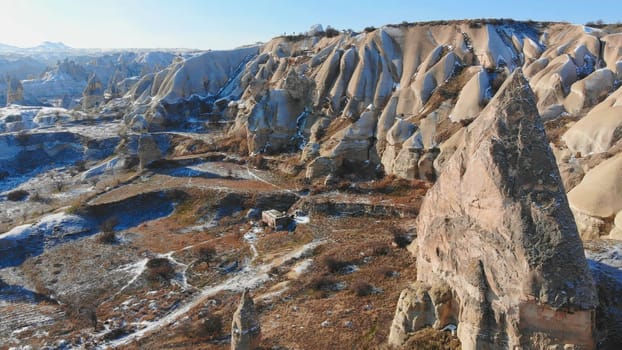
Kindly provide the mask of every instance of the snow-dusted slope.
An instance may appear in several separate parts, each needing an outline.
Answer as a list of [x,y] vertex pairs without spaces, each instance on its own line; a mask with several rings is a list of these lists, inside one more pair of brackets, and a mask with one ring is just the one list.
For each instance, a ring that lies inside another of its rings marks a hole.
[[317,31],[312,35],[278,37],[263,45],[253,58],[253,49],[209,53],[176,63],[155,74],[143,76],[124,98],[132,105],[124,120],[133,130],[156,130],[172,126],[179,127],[189,122],[200,123],[202,116],[217,115],[234,119],[230,135],[245,135],[249,151],[275,153],[302,150],[301,159],[309,168],[306,173],[312,177],[349,173],[357,169],[357,175],[371,175],[381,171],[406,178],[435,178],[454,148],[443,146],[445,142],[476,118],[510,73],[522,68],[536,96],[540,114],[548,122],[582,117],[593,108],[593,112],[568,131],[561,143],[557,143],[560,165],[568,160],[565,141],[573,152],[604,152],[619,141],[622,133],[589,121],[602,111],[616,111],[611,94],[619,88],[622,77],[622,36],[604,30],[563,23],[548,23],[474,20],[389,26],[360,33],[347,32],[329,37]]

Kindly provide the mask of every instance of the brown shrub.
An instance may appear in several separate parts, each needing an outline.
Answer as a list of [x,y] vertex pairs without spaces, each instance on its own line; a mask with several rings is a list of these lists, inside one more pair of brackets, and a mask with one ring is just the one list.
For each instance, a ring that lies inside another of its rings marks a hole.
[[448,332],[441,331],[430,328],[425,328],[413,334],[408,340],[404,347],[406,349],[436,350],[456,350],[461,349],[461,344],[458,338],[452,335]]
[[262,154],[259,154],[249,158],[249,163],[254,167],[261,170],[267,170],[267,162],[265,158]]
[[379,275],[383,276],[385,278],[393,278],[399,276],[399,272],[394,268],[393,268],[386,266],[382,266],[378,268],[377,268],[375,272]]
[[165,258],[152,258],[146,263],[147,268],[146,275],[147,279],[151,282],[165,282],[175,277],[175,270],[169,259]]
[[199,323],[194,326],[189,328],[187,335],[189,338],[198,339],[212,339],[221,335],[223,331],[224,323],[221,315],[210,315],[209,318],[201,320]]
[[406,231],[401,228],[394,226],[390,228],[390,232],[392,233],[393,237],[393,242],[400,248],[405,248],[411,243],[413,239],[412,238]]
[[23,190],[16,190],[9,192],[7,195],[7,200],[12,201],[21,201],[25,199],[29,194],[27,191]]
[[374,293],[374,286],[364,281],[358,280],[360,281],[357,281],[352,285],[351,290],[354,291],[357,296],[366,296],[370,295]]
[[318,276],[311,279],[307,285],[308,288],[319,291],[327,291],[336,290],[336,285],[340,282],[333,277],[325,275],[321,275],[323,276]]
[[339,31],[331,27],[329,27],[325,30],[324,34],[326,37],[331,38],[339,35],[340,34]]
[[204,262],[208,263],[214,260],[216,256],[216,251],[215,247],[211,246],[201,246],[199,247],[195,247],[194,252],[194,253],[196,257],[199,262]]
[[374,256],[385,256],[389,254],[391,250],[389,246],[386,244],[379,243],[374,246],[372,252]]
[[341,271],[352,263],[348,261],[339,260],[333,257],[329,256],[328,256],[324,258],[323,262],[324,264],[331,273],[336,273]]
[[111,217],[102,222],[100,226],[101,233],[98,237],[98,242],[104,244],[110,244],[116,242],[116,236],[114,228],[118,223],[118,219],[115,217]]

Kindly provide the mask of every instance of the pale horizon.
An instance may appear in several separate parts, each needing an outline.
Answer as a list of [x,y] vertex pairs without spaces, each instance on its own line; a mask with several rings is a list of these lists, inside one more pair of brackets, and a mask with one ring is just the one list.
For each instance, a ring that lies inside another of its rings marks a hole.
[[468,3],[448,0],[431,3],[419,1],[386,0],[381,8],[376,1],[340,1],[336,3],[326,0],[303,3],[279,0],[265,2],[180,0],[176,1],[156,0],[110,0],[105,2],[88,0],[78,2],[67,0],[24,0],[20,1],[0,0],[3,10],[0,16],[0,43],[24,48],[37,46],[44,42],[61,42],[73,48],[110,49],[142,48],[147,49],[185,48],[190,49],[229,49],[258,42],[265,42],[278,35],[304,32],[313,24],[329,25],[339,30],[346,29],[361,30],[366,27],[408,22],[478,18],[511,18],[517,20],[562,21],[580,24],[600,20],[610,24],[621,20],[622,3],[612,0],[599,1],[597,6],[586,6],[584,1],[566,1],[561,5],[552,1],[491,2],[475,0]]

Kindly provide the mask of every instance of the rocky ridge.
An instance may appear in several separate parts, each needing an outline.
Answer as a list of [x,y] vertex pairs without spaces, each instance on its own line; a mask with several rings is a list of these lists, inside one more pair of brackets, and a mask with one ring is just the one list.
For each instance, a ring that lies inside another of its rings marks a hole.
[[[100,57],[101,70],[80,61],[63,61],[45,74],[52,86],[73,89],[60,103],[67,108],[9,106],[0,109],[0,186],[1,251],[17,253],[1,255],[0,282],[0,347],[26,343],[44,347],[191,347],[199,343],[211,349],[229,347],[230,322],[240,291],[252,288],[262,326],[261,346],[293,348],[373,347],[391,343],[422,347],[421,336],[433,335],[455,350],[458,335],[465,348],[522,346],[592,348],[618,348],[620,311],[619,247],[600,237],[620,237],[618,104],[621,60],[619,35],[613,26],[600,29],[563,23],[516,22],[509,20],[472,20],[430,23],[391,25],[358,33],[317,27],[305,35],[276,37],[266,44],[176,57],[124,54]],[[254,222],[267,207],[288,211],[299,225],[295,234],[272,231]],[[22,79],[12,95],[27,102],[30,90],[43,80]],[[422,197],[436,180],[415,225]],[[307,342],[320,331],[332,332],[311,345]],[[416,237],[411,256],[401,247]],[[587,266],[576,229],[587,246]],[[593,272],[599,299],[597,303],[588,268]],[[403,292],[391,327],[399,291],[418,280]],[[170,57],[171,65],[153,63]]]
[[[507,77],[517,68],[522,69],[536,97],[538,111],[546,124],[557,125],[553,146],[562,175],[567,186],[579,184],[585,171],[576,172],[577,164],[595,163],[591,154],[606,152],[620,141],[616,100],[622,78],[619,33],[578,25],[554,23],[473,20],[438,23],[386,26],[364,33],[344,32],[335,36],[327,36],[315,31],[309,35],[277,37],[259,48],[234,50],[225,55],[237,55],[228,68],[219,63],[224,53],[212,53],[171,66],[161,73],[143,78],[125,98],[131,107],[124,120],[133,130],[158,130],[167,125],[185,123],[201,114],[201,120],[222,120],[232,123],[228,133],[252,153],[277,154],[284,152],[300,152],[299,164],[306,168],[306,177],[312,180],[349,175],[371,178],[384,173],[407,179],[435,179],[463,133],[464,126],[476,119]],[[185,76],[187,70],[197,71],[196,81],[218,82],[219,89],[201,89],[193,79],[189,87],[184,79],[164,79],[164,75]],[[210,70],[191,69],[199,60]],[[607,126],[592,121],[605,114]],[[589,213],[573,209],[577,215],[585,214],[591,218]],[[213,80],[215,72],[221,76]],[[590,235],[582,229],[581,234]]]

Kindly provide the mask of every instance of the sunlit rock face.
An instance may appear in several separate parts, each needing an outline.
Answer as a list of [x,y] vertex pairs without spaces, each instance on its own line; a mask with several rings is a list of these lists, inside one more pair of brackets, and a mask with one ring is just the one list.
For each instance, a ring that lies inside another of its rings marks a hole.
[[437,181],[427,194],[418,217],[418,238],[408,247],[417,257],[417,284],[402,294],[392,329],[392,343],[397,344],[408,333],[426,326],[441,328],[455,323],[463,349],[531,348],[546,349],[556,346],[589,349],[595,348],[594,321],[597,298],[580,239],[554,158],[548,144],[536,106],[536,99],[522,73],[519,69],[508,79],[494,98],[465,132],[464,140],[447,163]]

